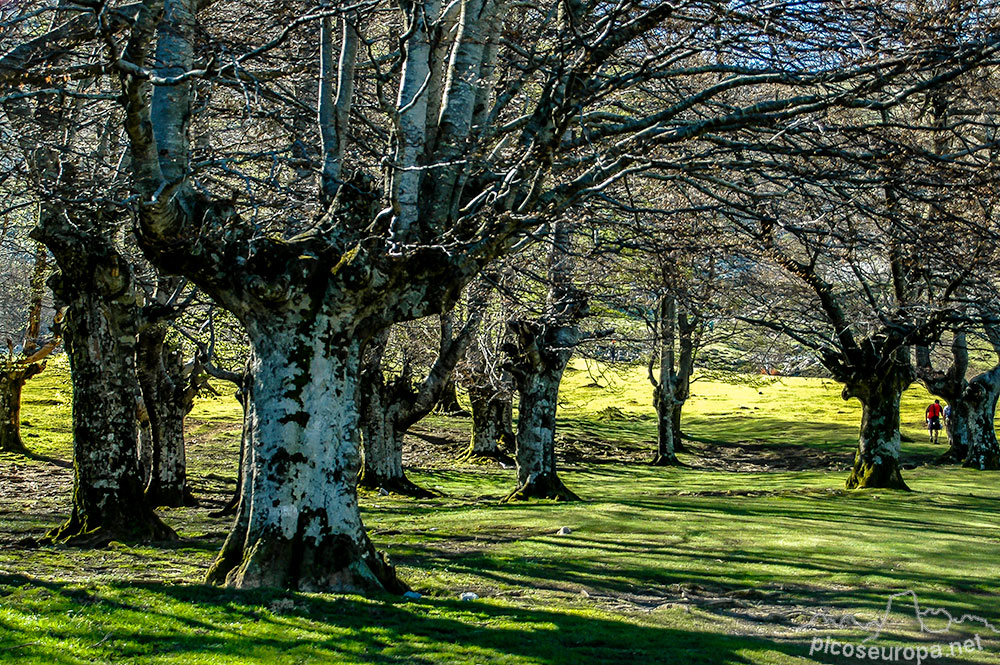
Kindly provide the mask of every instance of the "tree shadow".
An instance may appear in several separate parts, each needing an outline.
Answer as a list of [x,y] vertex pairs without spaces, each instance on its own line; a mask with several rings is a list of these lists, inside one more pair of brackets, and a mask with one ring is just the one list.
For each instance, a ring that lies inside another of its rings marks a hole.
[[15,647],[18,659],[75,664],[82,657],[107,659],[113,662],[147,662],[152,655],[178,662],[225,662],[388,663],[494,662],[593,665],[622,662],[739,665],[772,661],[775,656],[806,656],[809,644],[680,628],[657,621],[655,615],[620,621],[596,611],[529,609],[506,603],[431,598],[409,601],[395,597],[365,598],[258,590],[243,592],[200,586],[172,586],[160,584],[114,585],[93,590],[0,574],[0,594],[25,602],[22,610],[42,619],[71,614],[73,621],[41,621],[33,632],[21,629],[10,613],[0,616],[0,633]]

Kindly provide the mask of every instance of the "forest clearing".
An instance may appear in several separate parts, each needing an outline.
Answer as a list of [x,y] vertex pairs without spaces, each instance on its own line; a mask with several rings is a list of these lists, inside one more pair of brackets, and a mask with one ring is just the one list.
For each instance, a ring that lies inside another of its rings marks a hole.
[[[920,417],[928,395],[918,388],[904,395],[904,462],[912,492],[842,489],[856,443],[857,403],[843,402],[831,380],[790,378],[757,380],[754,386],[695,380],[690,401],[682,468],[647,466],[656,427],[640,367],[619,373],[578,362],[564,380],[558,448],[566,484],[581,496],[582,502],[499,505],[514,470],[456,462],[468,442],[469,419],[433,416],[412,433],[406,460],[410,477],[443,496],[418,500],[363,491],[360,504],[373,541],[387,552],[420,599],[321,595],[276,591],[223,591],[200,585],[228,529],[230,519],[210,518],[234,490],[241,414],[231,394],[199,400],[188,420],[190,484],[200,506],[159,511],[181,540],[137,546],[116,543],[99,550],[18,545],[61,521],[72,485],[72,471],[49,461],[3,455],[0,524],[0,661],[15,663],[491,663],[603,664],[627,658],[646,663],[768,663],[855,662],[809,652],[815,636],[859,643],[869,634],[863,629],[822,626],[822,614],[855,616],[862,624],[878,618],[891,594],[911,589],[922,606],[979,615],[1000,626],[995,582],[1000,576],[1000,489],[993,474],[929,464],[945,447],[928,445]],[[54,364],[25,391],[26,439],[39,456],[66,461],[70,452],[67,370]],[[973,623],[961,627],[945,641],[922,633],[905,598],[898,602],[878,644],[902,647],[980,637],[982,648],[934,663],[1000,663],[1000,635]]]

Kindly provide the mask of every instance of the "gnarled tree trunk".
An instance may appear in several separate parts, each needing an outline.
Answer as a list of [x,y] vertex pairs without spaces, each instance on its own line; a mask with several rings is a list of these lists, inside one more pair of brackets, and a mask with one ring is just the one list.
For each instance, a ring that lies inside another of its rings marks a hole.
[[384,378],[381,363],[388,337],[388,330],[378,337],[367,352],[361,392],[362,398],[365,463],[360,482],[363,486],[382,489],[419,497],[437,496],[436,492],[419,487],[405,476],[402,462],[403,438],[408,429],[431,412],[440,401],[442,392],[452,380],[454,368],[464,353],[481,321],[487,293],[485,285],[479,282],[470,289],[468,318],[460,331],[453,335],[450,313],[442,316],[441,339],[438,355],[424,380],[415,388],[409,358],[404,358],[401,374],[387,383]]
[[73,389],[74,487],[70,520],[48,533],[47,540],[97,546],[113,540],[161,540],[175,537],[173,531],[162,523],[144,497],[142,480],[138,469],[136,416],[138,393],[135,369],[135,343],[138,321],[137,296],[133,288],[130,267],[105,238],[83,232],[54,216],[32,233],[51,249],[62,272],[49,281],[58,300],[67,306],[64,328],[65,341],[70,361]]
[[[967,430],[968,450],[962,466],[984,470],[1000,470],[1000,443],[998,443],[995,427],[996,406],[1000,392],[1000,365],[988,372],[979,375],[970,381],[960,403],[962,420]],[[954,406],[951,412],[954,416],[955,410]]]
[[366,350],[360,385],[361,424],[363,451],[363,466],[358,482],[359,486],[371,489],[379,489],[415,497],[435,496],[433,492],[420,487],[408,479],[403,468],[402,458],[404,431],[403,424],[412,394],[409,384],[410,379],[408,370],[401,376],[386,383],[382,368],[382,362],[389,335],[388,329],[375,338]]
[[844,389],[844,398],[856,397],[861,401],[863,409],[858,448],[853,468],[846,484],[848,489],[869,488],[880,488],[909,489],[901,477],[899,462],[901,447],[899,426],[900,418],[900,398],[902,390],[902,381],[889,381],[863,383]]
[[147,482],[145,492],[148,500],[152,505],[178,507],[197,503],[187,487],[184,429],[184,420],[189,408],[182,360],[176,349],[170,348],[166,341],[167,330],[165,324],[150,325],[139,332],[136,349],[138,381],[149,421],[150,437],[149,465],[145,471]]
[[508,370],[513,378],[519,395],[519,411],[516,438],[516,454],[518,487],[504,498],[505,502],[522,499],[545,498],[560,500],[574,500],[579,498],[565,486],[557,474],[555,448],[555,433],[559,388],[563,374],[576,348],[584,337],[577,323],[587,316],[589,309],[586,295],[572,286],[572,261],[570,253],[572,241],[572,222],[561,220],[553,226],[548,272],[549,285],[544,314],[538,320],[510,322],[511,340],[504,347],[510,359]]
[[969,359],[966,336],[965,332],[956,332],[951,346],[952,362],[946,371],[937,371],[932,366],[930,350],[927,346],[917,346],[915,350],[917,376],[932,395],[944,399],[951,408],[949,417],[945,424],[950,449],[938,458],[938,463],[961,463],[968,456],[969,438],[969,423],[970,405],[964,403],[965,393],[968,386],[966,375],[968,369]]
[[23,442],[20,433],[20,416],[22,389],[27,380],[41,372],[42,366],[36,362],[26,366],[19,362],[8,360],[2,360],[0,368],[0,452],[10,452],[28,455],[29,451]]
[[566,501],[579,498],[566,487],[558,476],[555,449],[556,415],[560,383],[576,342],[576,330],[538,328],[528,323],[521,323],[517,332],[518,354],[512,371],[519,396],[519,412],[516,436],[516,452],[518,488],[505,497],[504,502],[536,498]]
[[[40,340],[42,312],[45,289],[45,279],[48,272],[48,250],[42,243],[36,243],[35,261],[29,285],[29,308],[21,354],[12,352],[5,358],[0,358],[0,451],[27,454],[31,453],[24,444],[20,434],[20,417],[22,393],[26,381],[39,374],[44,368],[44,360],[59,344],[59,334],[56,329],[53,339],[43,344]],[[55,324],[57,329],[62,316],[57,312]],[[40,212],[45,211],[47,207],[40,207]]]
[[511,399],[491,386],[474,385],[469,387],[469,397],[472,409],[472,435],[470,445],[464,457],[468,460],[495,460],[505,462],[513,461],[508,452],[515,449],[515,435],[513,429]]
[[208,582],[243,588],[270,586],[307,591],[405,591],[391,566],[374,549],[362,524],[355,489],[360,465],[357,396],[362,344],[349,316],[324,311],[300,320],[301,311],[293,310],[247,320],[254,351],[250,407],[247,415],[248,459],[243,499],[236,524],[208,576]]

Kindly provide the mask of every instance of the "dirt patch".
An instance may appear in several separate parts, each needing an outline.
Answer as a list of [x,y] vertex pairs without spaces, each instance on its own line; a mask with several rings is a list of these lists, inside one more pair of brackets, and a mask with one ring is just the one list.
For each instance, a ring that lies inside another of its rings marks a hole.
[[848,470],[852,461],[852,455],[839,452],[830,452],[807,446],[778,445],[756,441],[740,441],[731,443],[713,442],[693,442],[687,439],[685,443],[695,458],[690,464],[696,467],[740,473],[759,473],[781,471],[824,470]]
[[45,530],[53,527],[68,516],[69,502],[73,484],[73,471],[64,462],[57,460],[40,461],[27,459],[13,454],[5,454],[0,457],[0,504],[11,509],[0,512],[0,547],[12,547],[28,536],[40,536]]
[[468,418],[454,418],[455,428],[431,427],[419,424],[411,428],[404,439],[403,460],[404,466],[408,468],[437,468],[454,466],[469,445],[471,422]]
[[578,437],[572,438],[566,438],[558,437],[556,445],[556,453],[561,463],[570,464],[642,464],[650,461],[655,451],[655,442],[651,442],[649,450],[632,448],[623,446],[613,441]]

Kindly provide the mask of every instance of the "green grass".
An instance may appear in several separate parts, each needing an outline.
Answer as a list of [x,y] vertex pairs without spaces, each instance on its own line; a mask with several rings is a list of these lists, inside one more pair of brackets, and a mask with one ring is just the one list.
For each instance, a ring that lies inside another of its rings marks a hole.
[[[104,550],[19,547],[16,541],[57,524],[69,508],[70,471],[45,461],[0,455],[0,663],[573,663],[835,663],[860,661],[808,655],[813,636],[859,643],[868,633],[853,627],[803,629],[819,611],[874,620],[894,591],[914,590],[923,606],[982,616],[1000,628],[997,580],[1000,576],[1000,489],[997,474],[919,464],[943,450],[925,443],[920,425],[927,394],[911,389],[904,400],[905,458],[919,466],[903,473],[914,493],[843,490],[859,416],[857,404],[840,400],[838,386],[816,379],[785,379],[752,387],[696,381],[684,428],[694,439],[683,469],[642,466],[656,439],[644,370],[633,368],[618,374],[578,363],[566,378],[560,415],[564,481],[584,499],[577,503],[496,504],[513,485],[513,470],[452,463],[453,448],[442,448],[410,473],[416,482],[442,490],[444,498],[416,501],[367,493],[360,500],[375,544],[386,551],[422,599],[365,598],[268,591],[238,592],[199,585],[228,528],[228,521],[208,518],[234,488],[240,412],[230,394],[199,401],[188,422],[190,477],[203,506],[161,512],[182,536],[181,542],[137,547],[116,543]],[[31,423],[26,443],[41,456],[69,459],[69,394],[65,367],[55,364],[28,385],[23,416]],[[980,634],[984,651],[932,662],[1000,663],[1000,635],[968,621],[941,638],[918,631],[912,608],[898,607],[877,644],[915,647]],[[425,426],[462,438],[468,420],[434,417]],[[779,463],[792,458],[812,462],[793,472]],[[475,602],[457,600],[464,590],[479,594]],[[712,459],[721,452],[738,461]]]

